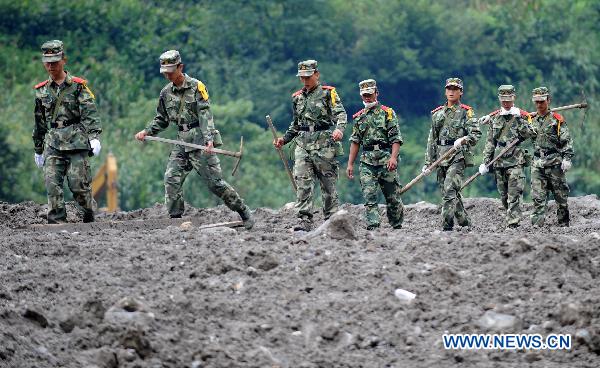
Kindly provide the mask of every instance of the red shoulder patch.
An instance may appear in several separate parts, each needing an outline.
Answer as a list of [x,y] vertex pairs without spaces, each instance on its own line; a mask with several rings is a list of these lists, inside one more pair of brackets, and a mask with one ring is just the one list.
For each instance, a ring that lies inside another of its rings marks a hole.
[[381,105],[381,109],[387,112],[387,111],[391,109],[391,108],[384,105]]
[[528,117],[530,116],[529,112],[525,111],[526,110],[519,109],[520,111],[521,116]]
[[431,111],[432,114],[438,111],[443,108],[444,108],[444,105],[440,105],[442,106],[439,106]]
[[354,119],[360,115],[366,110],[364,109],[362,109],[360,110],[353,115],[352,118]]
[[74,83],[82,84],[86,84],[87,82],[86,80],[78,77],[72,77],[72,81],[76,82]]
[[323,84],[322,89],[331,90],[336,88],[332,86],[331,86],[324,85]]
[[556,112],[552,112],[552,114],[554,118],[562,123],[564,123],[564,119],[563,116]]
[[301,89],[297,91],[292,94],[292,97],[294,97],[302,93],[303,90]]
[[46,80],[44,81],[39,83],[34,86],[34,89],[38,89],[46,85],[49,81],[50,80]]
[[462,106],[460,107],[466,110],[468,110],[472,109],[472,107],[468,105],[464,104],[459,105]]
[[500,111],[500,109],[496,110],[490,113],[489,116],[493,116],[499,113]]

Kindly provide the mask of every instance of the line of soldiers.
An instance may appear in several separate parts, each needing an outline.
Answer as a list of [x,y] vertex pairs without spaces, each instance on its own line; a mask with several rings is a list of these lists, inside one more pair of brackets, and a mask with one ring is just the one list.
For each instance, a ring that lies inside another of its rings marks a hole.
[[[42,61],[49,75],[48,79],[36,85],[34,140],[36,165],[43,169],[48,197],[48,223],[58,223],[67,221],[62,185],[66,176],[71,191],[82,210],[84,223],[94,220],[91,178],[88,156],[97,156],[101,149],[99,138],[102,130],[93,95],[85,80],[71,75],[63,69],[67,61],[62,41],[54,40],[42,44]],[[177,145],[172,149],[164,176],[166,206],[170,217],[179,218],[184,213],[183,184],[192,168],[196,171],[212,193],[221,198],[228,207],[239,214],[246,228],[251,229],[254,224],[252,213],[235,189],[223,179],[218,157],[211,151],[222,144],[220,133],[215,127],[207,88],[202,82],[185,74],[181,54],[174,49],[160,55],[160,71],[170,82],[161,90],[154,119],[134,137],[141,141],[162,131],[172,124],[178,128],[178,140],[208,147],[206,151]],[[317,60],[299,62],[297,75],[304,86],[292,95],[293,119],[284,136],[272,141],[277,148],[295,141],[294,177],[297,187],[295,206],[298,218],[297,230],[312,230],[314,180],[318,178],[323,198],[323,212],[325,220],[338,210],[339,202],[336,186],[339,173],[338,157],[343,156],[342,139],[347,123],[346,111],[335,88],[321,84]],[[549,112],[550,95],[546,87],[534,88],[533,97],[538,111],[535,123],[527,112],[514,107],[515,92],[513,86],[499,86],[499,97],[502,108],[481,119],[491,121],[480,173],[485,174],[495,153],[513,139],[534,139],[536,148],[532,176],[532,185],[535,210],[531,218],[534,224],[543,224],[548,190],[554,193],[558,205],[559,224],[569,226],[569,215],[566,199],[569,191],[564,174],[571,166],[572,142],[563,118],[559,114]],[[402,228],[404,209],[397,172],[400,147],[403,143],[398,118],[394,110],[380,103],[376,80],[368,79],[359,83],[359,92],[365,108],[354,114],[349,157],[346,173],[351,180],[354,176],[353,166],[361,147],[359,178],[365,201],[367,229],[375,229],[381,225],[376,195],[380,188],[386,200],[388,221],[394,229]],[[432,110],[432,120],[423,172],[428,174],[432,163],[452,147],[458,151],[437,168],[437,179],[442,195],[442,225],[444,230],[452,230],[455,217],[460,226],[469,226],[470,220],[463,206],[460,191],[465,168],[472,165],[472,149],[482,135],[472,108],[460,102],[464,86],[459,78],[449,78],[445,85],[447,104]],[[493,165],[499,192],[507,212],[508,226],[517,226],[521,216],[520,207],[524,183],[525,152],[517,146]]]

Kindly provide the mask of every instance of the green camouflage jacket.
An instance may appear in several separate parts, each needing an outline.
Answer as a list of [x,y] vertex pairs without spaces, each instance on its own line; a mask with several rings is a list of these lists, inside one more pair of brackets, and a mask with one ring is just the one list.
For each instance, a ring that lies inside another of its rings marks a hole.
[[35,85],[35,107],[34,112],[35,122],[32,136],[36,153],[42,154],[46,146],[61,151],[90,150],[89,140],[98,139],[102,131],[100,119],[94,100],[94,96],[87,86],[85,80],[71,75],[68,72],[65,81],[59,86],[50,79]]
[[309,91],[302,89],[296,92],[292,95],[293,101],[293,120],[286,132],[283,138],[285,144],[296,138],[297,145],[307,150],[318,149],[322,147],[332,146],[336,146],[336,155],[342,155],[341,142],[333,142],[331,134],[334,129],[338,129],[344,133],[347,123],[347,117],[346,112],[338,95],[334,87],[318,84],[313,90]]
[[[487,164],[495,157],[511,142],[515,139],[520,139],[522,142],[529,138],[534,138],[536,133],[531,120],[531,115],[522,109],[519,116],[509,115],[499,115],[500,109],[489,114],[491,118],[489,125],[486,142],[483,154],[483,162]],[[520,147],[520,143],[494,163],[494,168],[505,168],[520,165],[525,165],[528,159],[526,150]]]
[[471,148],[476,145],[481,136],[481,132],[473,110],[469,105],[458,103],[450,107],[443,105],[438,107],[432,111],[432,121],[431,128],[429,133],[425,160],[425,164],[429,166],[436,160],[453,147],[454,141],[459,138],[466,136],[466,141],[455,155],[443,161],[439,166],[448,166],[453,162],[464,159],[467,166],[473,166]]
[[[182,141],[200,145],[204,145],[211,140],[216,147],[220,145],[220,134],[215,129],[213,116],[210,110],[210,102],[208,93],[204,84],[200,81],[185,74],[185,79],[182,87],[177,87],[173,83],[169,83],[161,90],[155,116],[145,129],[148,135],[152,136],[157,134],[168,127],[170,123],[174,124],[179,130],[177,138]],[[185,147],[185,151],[192,151],[196,148]]]
[[549,111],[546,115],[535,117],[533,122],[537,135],[534,142],[534,154],[533,167],[546,167],[561,164],[562,159],[566,159],[571,160],[574,155],[573,143],[568,128],[564,119],[561,115],[555,112],[551,113]]
[[361,162],[372,165],[385,165],[391,156],[392,146],[395,143],[403,144],[403,140],[400,131],[398,118],[393,109],[382,105],[380,103],[369,109],[363,109],[353,115],[354,123],[349,140],[362,146]]

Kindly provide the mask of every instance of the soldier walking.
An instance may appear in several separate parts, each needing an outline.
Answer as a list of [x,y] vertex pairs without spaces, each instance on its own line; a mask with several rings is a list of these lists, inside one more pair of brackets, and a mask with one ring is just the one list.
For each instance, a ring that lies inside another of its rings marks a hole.
[[32,137],[35,151],[34,159],[37,166],[44,169],[45,185],[47,191],[48,205],[47,221],[52,224],[66,222],[67,216],[64,199],[63,186],[65,177],[75,200],[81,208],[83,215],[83,222],[94,222],[93,201],[91,190],[91,175],[88,155],[98,156],[101,149],[99,138],[102,131],[99,115],[94,101],[95,97],[87,85],[87,80],[73,76],[64,69],[67,59],[62,40],[46,41],[42,46],[42,62],[49,75],[48,79],[35,85],[35,107],[34,111],[35,121]]
[[524,168],[529,160],[527,150],[523,149],[518,145],[526,139],[535,137],[535,130],[529,113],[514,106],[515,96],[515,88],[511,85],[501,85],[498,89],[498,97],[502,108],[489,114],[490,120],[486,143],[483,154],[483,162],[479,167],[479,173],[484,176],[489,170],[487,166],[490,161],[500,153],[504,147],[515,139],[519,139],[519,143],[493,164],[497,189],[501,197],[502,204],[507,212],[506,218],[508,227],[514,228],[518,227],[522,216],[521,205],[525,181],[525,175]]
[[365,107],[353,115],[354,123],[350,140],[351,144],[346,172],[349,179],[354,179],[353,164],[362,145],[362,152],[360,160],[360,182],[365,202],[367,229],[372,230],[380,227],[380,217],[378,207],[377,198],[379,187],[383,193],[387,204],[387,215],[389,223],[395,230],[402,227],[404,208],[399,192],[401,188],[397,175],[398,159],[400,147],[403,143],[397,116],[392,108],[382,105],[378,100],[378,91],[375,80],[370,79],[359,82],[359,91]]
[[180,54],[177,50],[170,50],[160,55],[160,71],[170,82],[161,90],[155,117],[146,128],[135,135],[136,139],[143,141],[147,135],[153,136],[167,128],[171,123],[178,128],[178,139],[184,142],[207,146],[209,149],[205,153],[198,149],[176,145],[171,152],[164,177],[166,207],[171,218],[180,218],[184,212],[183,184],[192,167],[206,184],[211,192],[223,200],[226,206],[240,215],[246,229],[251,229],[255,223],[249,208],[233,187],[223,180],[219,158],[213,153],[209,153],[211,149],[221,144],[220,134],[215,128],[212,114],[210,110],[210,101],[206,87],[202,82],[183,73],[184,66]]
[[445,232],[453,230],[455,217],[460,226],[466,227],[471,223],[463,204],[460,191],[464,174],[465,168],[473,165],[473,155],[470,148],[476,145],[481,136],[481,132],[472,107],[461,103],[461,98],[463,94],[463,81],[458,78],[447,78],[445,87],[446,104],[438,107],[432,111],[432,121],[428,139],[425,161],[422,172],[429,174],[428,167],[435,161],[453,147],[457,149],[457,153],[441,162],[437,170],[437,182],[442,195],[442,227]]
[[555,112],[550,112],[551,95],[547,87],[539,87],[532,90],[532,101],[536,104],[537,114],[533,122],[537,135],[534,142],[534,158],[531,173],[531,185],[534,208],[531,219],[533,225],[542,226],[545,221],[545,216],[547,209],[547,198],[549,193],[553,193],[557,206],[558,226],[569,226],[569,211],[567,202],[569,190],[565,175],[570,168],[574,153],[572,139],[565,121],[561,115]]
[[293,140],[296,142],[295,155],[294,175],[297,186],[296,210],[299,221],[294,229],[308,231],[312,229],[313,186],[315,178],[319,180],[323,202],[323,213],[326,220],[338,210],[339,203],[336,183],[338,178],[339,164],[337,157],[343,154],[341,142],[347,122],[347,115],[335,88],[331,86],[322,85],[320,81],[320,73],[315,60],[307,60],[299,63],[297,75],[305,87],[292,94],[293,108],[293,119],[284,136],[273,141],[274,146],[279,148]]

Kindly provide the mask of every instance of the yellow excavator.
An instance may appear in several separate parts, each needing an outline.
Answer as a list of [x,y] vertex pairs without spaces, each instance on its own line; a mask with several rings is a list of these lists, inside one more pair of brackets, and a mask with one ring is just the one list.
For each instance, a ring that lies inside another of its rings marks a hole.
[[118,211],[118,196],[117,173],[117,161],[115,156],[111,153],[109,153],[105,162],[100,168],[96,174],[92,182],[92,194],[94,199],[98,202],[103,193],[106,193],[106,200],[107,204],[105,208],[100,209],[108,212],[114,212]]

